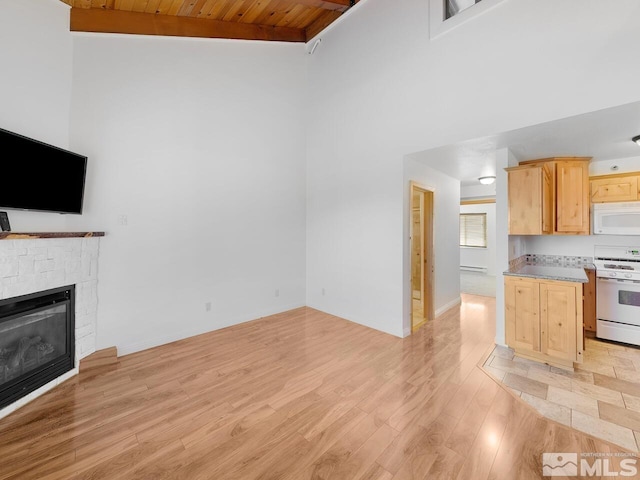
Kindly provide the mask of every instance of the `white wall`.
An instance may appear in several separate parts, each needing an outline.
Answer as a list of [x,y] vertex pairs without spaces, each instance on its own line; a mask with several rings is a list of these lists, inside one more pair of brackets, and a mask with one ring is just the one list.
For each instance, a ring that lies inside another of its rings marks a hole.
[[496,269],[496,333],[495,340],[497,344],[505,345],[505,311],[502,307],[505,303],[504,280],[503,272],[509,269],[509,261],[524,254],[524,243],[519,236],[508,236],[508,195],[507,174],[505,168],[517,165],[517,159],[508,149],[504,148],[496,151]]
[[[72,40],[69,30],[69,6],[58,0],[1,0],[0,6],[0,127],[62,148],[69,148],[69,119],[72,82]],[[61,215],[7,210],[13,231],[38,230],[64,230],[68,217]]]
[[434,233],[434,312],[438,315],[460,302],[459,249],[459,224],[458,219],[459,211],[460,185],[459,181],[423,164],[416,160],[417,156],[407,157],[404,162],[403,183],[404,188],[403,203],[403,271],[408,274],[403,277],[403,335],[409,335],[411,328],[411,254],[410,229],[411,213],[410,185],[412,181],[425,188],[434,192],[434,217],[433,221]]
[[493,184],[487,185],[480,184],[474,185],[461,185],[461,199],[480,198],[491,197],[495,197],[496,193],[496,185],[494,182]]
[[[404,186],[402,182],[402,157],[398,158],[398,153],[380,152],[369,157],[371,163],[368,167],[363,164],[362,158],[352,157],[349,152],[324,151],[307,153],[314,160],[307,163],[307,269],[313,270],[313,275],[307,275],[307,305],[398,336],[402,336],[402,287],[403,283],[402,254],[402,235],[393,235],[393,231],[403,232],[402,202]],[[331,119],[332,131],[329,136],[348,137],[350,128],[336,119]],[[398,162],[386,162],[384,158],[396,158]],[[398,182],[388,183],[389,178],[396,178]],[[314,56],[320,51],[320,46]]]
[[496,271],[496,206],[494,202],[489,204],[482,204],[460,205],[460,213],[486,213],[487,242],[486,248],[467,247],[460,247],[460,266],[468,266],[485,268],[488,275],[495,275]]
[[531,254],[578,256],[585,256],[594,257],[595,245],[614,246],[640,246],[640,236],[610,235],[591,235],[585,236],[582,235],[578,236],[529,236],[525,237],[526,247],[526,253]]
[[[303,45],[155,37],[78,34],[74,36],[74,83],[71,124],[73,144],[88,155],[91,169],[87,186],[86,213],[78,224],[108,231],[101,244],[99,296],[98,348],[116,345],[122,354],[305,305],[305,177],[303,116],[306,54]],[[127,216],[127,226],[119,224],[119,217]],[[211,312],[204,307],[211,301]]]
[[403,245],[403,177],[399,166],[406,154],[639,100],[638,82],[640,65],[633,61],[640,38],[636,20],[640,14],[640,4],[635,0],[620,0],[613,9],[607,0],[533,0],[505,1],[481,15],[430,41],[428,3],[423,0],[368,0],[355,6],[346,22],[340,22],[323,35],[323,42],[310,58],[309,75],[310,94],[307,154],[309,195],[307,261],[308,304],[388,332],[396,332],[402,296],[400,290],[408,266],[400,261]]
[[640,171],[640,156],[624,158],[596,161],[591,161],[589,168],[591,176],[607,175],[612,174],[619,174],[629,172],[636,172]]
[[[69,7],[58,0],[4,0],[0,5],[0,104],[0,126],[89,156],[84,215],[78,216],[10,211],[13,230],[105,230],[99,268],[98,349],[114,345],[123,354],[305,304],[305,219],[304,104],[307,58],[303,45],[273,43],[132,36],[69,34]],[[119,216],[127,215],[128,225],[119,225]],[[205,303],[211,302],[211,311],[206,312]]]

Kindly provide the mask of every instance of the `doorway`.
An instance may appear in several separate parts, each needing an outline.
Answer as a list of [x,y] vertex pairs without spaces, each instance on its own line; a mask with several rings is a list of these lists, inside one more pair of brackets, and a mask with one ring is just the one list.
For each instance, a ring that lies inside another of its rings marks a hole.
[[461,199],[460,214],[460,291],[467,294],[496,297],[496,278],[495,274],[496,256],[496,205],[494,197],[485,199]]
[[411,206],[410,210],[411,276],[411,320],[412,332],[416,331],[426,322],[434,318],[433,288],[433,274],[434,270],[433,251],[433,218],[434,192],[411,182],[410,190]]

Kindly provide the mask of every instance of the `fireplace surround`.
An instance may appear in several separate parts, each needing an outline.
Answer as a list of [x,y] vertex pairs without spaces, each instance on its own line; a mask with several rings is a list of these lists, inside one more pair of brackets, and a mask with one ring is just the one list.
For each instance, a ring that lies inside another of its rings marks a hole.
[[[74,322],[73,333],[73,367],[44,385],[0,408],[0,418],[4,417],[77,374],[80,360],[96,351],[96,332],[98,308],[98,262],[101,237],[105,232],[36,232],[32,233],[0,232],[0,303],[21,297],[57,289],[65,290],[72,285],[74,292],[75,306],[71,307]],[[32,348],[40,348],[41,353],[51,349],[45,344],[50,343],[55,349],[54,343],[38,333],[27,332],[18,341],[25,337],[35,345],[30,345],[29,357],[35,354]],[[0,333],[0,347],[15,353],[15,340],[5,347]],[[41,336],[39,342],[33,337]],[[23,344],[23,350],[27,345],[26,340]],[[5,351],[5,356],[11,352]]]

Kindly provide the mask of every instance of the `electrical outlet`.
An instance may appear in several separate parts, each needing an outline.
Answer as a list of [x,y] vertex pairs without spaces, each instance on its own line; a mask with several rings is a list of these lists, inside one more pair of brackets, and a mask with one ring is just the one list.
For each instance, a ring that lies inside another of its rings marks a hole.
[[205,311],[210,312],[212,308],[212,303],[210,302],[206,302],[205,305]]
[[280,291],[281,290],[277,289],[275,291],[275,297],[279,297],[280,295]]
[[322,296],[325,296],[326,293],[325,288],[321,288],[323,289],[321,290]]
[[122,214],[118,216],[118,225],[124,226],[128,225],[128,219],[127,215]]

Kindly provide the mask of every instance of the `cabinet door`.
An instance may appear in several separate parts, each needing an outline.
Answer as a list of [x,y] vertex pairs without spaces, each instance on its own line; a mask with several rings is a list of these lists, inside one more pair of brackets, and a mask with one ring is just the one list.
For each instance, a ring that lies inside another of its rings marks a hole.
[[514,235],[542,235],[542,166],[531,167],[515,168],[508,171],[508,197],[509,219],[509,234]]
[[505,329],[507,344],[516,351],[523,351],[540,352],[540,329],[539,306],[539,284],[535,281],[529,281],[518,278],[505,278],[505,312],[506,322]]
[[565,233],[589,235],[590,231],[589,200],[589,185],[588,162],[578,161],[557,161],[556,166],[556,232]]
[[549,356],[570,361],[577,361],[577,330],[576,287],[572,286],[540,283],[540,328],[541,352]]
[[616,177],[591,180],[591,202],[596,203],[627,201],[633,201],[638,200],[639,185],[637,176],[624,176],[620,177]]

